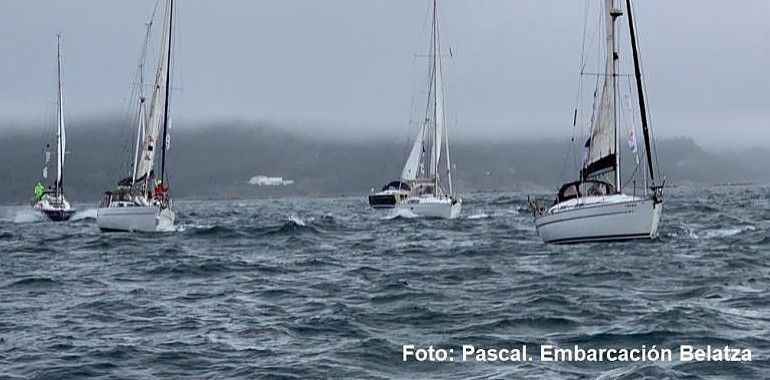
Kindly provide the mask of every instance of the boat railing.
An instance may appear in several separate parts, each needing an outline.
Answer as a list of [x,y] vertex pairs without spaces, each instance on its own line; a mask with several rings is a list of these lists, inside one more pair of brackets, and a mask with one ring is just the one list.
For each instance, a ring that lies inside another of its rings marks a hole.
[[535,217],[540,216],[544,214],[546,210],[546,207],[542,206],[537,199],[532,197],[528,195],[526,201],[528,207]]

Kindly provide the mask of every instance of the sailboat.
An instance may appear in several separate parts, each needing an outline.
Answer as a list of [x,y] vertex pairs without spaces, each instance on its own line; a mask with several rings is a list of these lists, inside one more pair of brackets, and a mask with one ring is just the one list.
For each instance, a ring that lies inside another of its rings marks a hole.
[[[619,116],[619,76],[618,21],[624,14],[623,10],[616,7],[614,0],[603,0],[606,47],[605,73],[597,84],[598,105],[594,108],[590,136],[585,145],[585,156],[579,180],[563,185],[558,192],[555,203],[548,209],[534,205],[536,230],[545,243],[565,244],[572,243],[650,239],[656,236],[663,206],[663,185],[656,182],[655,163],[651,147],[652,143],[641,64],[631,0],[625,0],[633,61],[636,92],[646,151],[646,168],[641,168],[644,184],[640,195],[636,195],[636,182],[633,181],[634,193],[626,194],[632,184],[622,182]],[[629,148],[635,151],[636,142],[631,123]],[[635,124],[636,118],[632,117],[630,122]],[[641,165],[637,154],[637,165]]]
[[[104,232],[119,231],[135,231],[142,232],[173,231],[175,216],[168,191],[166,167],[166,159],[170,111],[169,106],[171,77],[174,0],[166,0],[164,28],[159,60],[148,112],[142,85],[142,67],[147,44],[147,38],[140,65],[139,120],[133,169],[131,175],[118,181],[116,190],[106,192],[100,208],[97,211],[97,227]],[[160,149],[160,176],[155,178],[156,153]],[[147,36],[150,34],[151,22],[147,27]]]
[[[64,221],[70,219],[75,212],[75,210],[66,199],[64,195],[64,165],[66,149],[66,136],[64,119],[63,98],[61,56],[61,40],[60,35],[57,35],[57,79],[58,83],[57,110],[57,142],[56,161],[57,171],[53,186],[49,186],[46,191],[39,182],[40,192],[41,193],[37,194],[32,206],[34,210],[41,212],[52,221]],[[45,154],[45,165],[43,171],[44,182],[48,178],[48,166],[50,159],[50,145],[47,144]]]
[[428,101],[420,130],[413,144],[402,174],[402,182],[409,182],[411,194],[403,201],[395,204],[395,209],[406,210],[421,217],[452,219],[458,217],[461,211],[462,201],[453,191],[449,150],[448,132],[446,126],[444,90],[442,76],[441,51],[439,33],[437,1],[432,1],[432,17],[430,43],[430,55]]

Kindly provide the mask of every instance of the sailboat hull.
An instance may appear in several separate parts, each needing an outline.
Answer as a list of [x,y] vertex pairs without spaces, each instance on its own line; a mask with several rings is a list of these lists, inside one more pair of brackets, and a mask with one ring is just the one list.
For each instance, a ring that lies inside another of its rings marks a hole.
[[175,213],[171,210],[167,208],[161,208],[154,205],[148,206],[113,207],[99,208],[97,211],[97,225],[100,230],[104,232],[166,232],[174,230]]
[[430,197],[419,197],[411,198],[403,203],[395,204],[396,209],[409,211],[419,217],[449,219],[455,219],[461,214],[462,200],[458,198],[440,197]]
[[66,221],[70,219],[74,214],[76,210],[69,209],[71,210],[50,210],[42,211],[45,216],[52,221],[58,222],[61,221]]
[[546,243],[557,244],[568,244],[592,242],[621,241],[644,239],[650,240],[656,237],[663,204],[652,199],[633,197],[621,194],[607,196],[578,198],[555,205],[541,216],[536,217],[535,223],[538,234]]
[[49,195],[45,195],[41,200],[34,203],[33,205],[33,209],[45,215],[49,220],[58,222],[59,221],[65,221],[70,219],[75,214],[76,210],[70,206],[69,202],[63,197],[57,197]]
[[402,203],[406,201],[409,195],[409,193],[405,191],[392,191],[384,191],[369,195],[368,200],[371,207],[375,209],[392,209],[398,204]]

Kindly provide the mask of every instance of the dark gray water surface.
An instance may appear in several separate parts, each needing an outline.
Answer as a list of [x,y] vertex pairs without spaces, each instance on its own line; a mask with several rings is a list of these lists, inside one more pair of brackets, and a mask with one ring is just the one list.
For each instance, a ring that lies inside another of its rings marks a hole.
[[[368,209],[365,198],[259,200],[255,201],[177,202],[179,232],[163,234],[101,234],[95,226],[93,210],[81,212],[70,223],[41,222],[22,207],[0,209],[0,377],[45,378],[115,377],[368,378],[642,378],[770,378],[770,190],[766,187],[726,187],[694,190],[682,188],[669,190],[659,240],[651,242],[550,246],[540,243],[523,203],[524,194],[466,194],[462,218],[452,221],[393,218]],[[732,346],[752,349],[754,362],[746,363],[546,363],[422,363],[401,361],[402,344],[432,345],[459,350],[464,343],[497,349],[527,344],[537,357],[539,345],[602,347],[677,347],[681,344]]]

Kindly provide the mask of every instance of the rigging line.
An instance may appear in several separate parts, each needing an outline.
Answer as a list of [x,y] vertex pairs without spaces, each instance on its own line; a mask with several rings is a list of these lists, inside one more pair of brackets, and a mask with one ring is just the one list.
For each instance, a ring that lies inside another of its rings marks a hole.
[[[407,134],[404,138],[407,142],[402,149],[402,157],[408,157],[410,151],[411,153],[411,143],[407,148],[407,144],[413,142],[411,138],[418,138],[417,134],[418,130],[415,128],[415,124],[413,118],[415,112],[416,106],[416,100],[415,91],[410,91],[410,99],[409,112],[407,117],[408,123]],[[413,58],[411,71],[413,79],[415,71],[417,58]],[[414,80],[412,83],[412,87],[414,87]]]
[[[441,74],[441,81],[436,84],[440,86],[443,94],[441,101],[442,103],[442,123],[444,127],[444,141],[445,159],[447,167],[446,170],[446,175],[448,195],[452,196],[453,192],[451,169],[450,151],[449,142],[449,124],[446,119],[446,111],[447,107],[446,96],[447,92],[444,83],[444,64],[440,54],[441,49],[440,45],[437,48],[437,57],[433,58],[438,60],[437,63],[438,69]],[[441,30],[437,27],[436,33],[437,37],[437,44],[440,44],[441,39]]]
[[[657,145],[655,137],[655,129],[651,128],[649,129],[650,135],[652,154],[654,158],[656,170],[660,176],[661,173],[660,165],[660,161],[658,158]],[[653,104],[647,102],[647,116],[650,121],[654,121],[652,115],[654,115],[653,108]],[[642,78],[647,78],[646,73],[644,62],[640,58],[639,62],[640,70],[642,74]],[[642,46],[641,38],[637,32],[636,36],[637,46]],[[649,99],[648,91],[646,85],[643,87],[645,99]]]
[[[154,9],[152,15],[148,22],[144,24],[145,30],[144,42],[140,50],[138,63],[134,70],[134,80],[131,84],[128,98],[122,100],[126,105],[125,113],[122,119],[126,124],[121,129],[122,132],[121,141],[127,140],[130,133],[141,121],[140,112],[135,111],[141,107],[141,97],[143,96],[144,90],[141,86],[145,66],[146,66],[148,46],[152,38],[151,33],[151,28],[154,22],[155,12]],[[126,160],[130,153],[129,151],[130,147],[128,144],[124,144],[122,154],[123,159],[121,164],[122,168],[120,173],[113,173],[114,176],[121,178],[128,172],[133,174],[134,178],[138,162],[138,158],[135,148],[132,157],[130,161]],[[135,100],[139,103],[134,104]],[[156,9],[158,2],[159,0],[156,3]]]
[[628,23],[632,48],[637,85],[639,106],[642,119],[642,130],[644,135],[645,143],[648,159],[648,168],[651,181],[655,186],[655,179],[652,160],[650,148],[652,144],[650,140],[651,136],[649,132],[648,118],[645,97],[646,95],[644,86],[640,61],[641,61],[639,51],[637,44],[633,11],[631,0],[626,0],[628,16]]
[[[124,118],[128,125],[124,126],[122,139],[125,140],[129,134],[129,131],[133,131],[133,127],[137,126],[142,122],[146,122],[146,120],[142,120],[141,109],[143,105],[141,100],[144,96],[144,89],[142,86],[144,74],[144,70],[147,64],[147,53],[152,40],[152,35],[151,30],[154,23],[157,8],[160,0],[156,0],[156,2],[148,22],[144,23],[145,29],[144,43],[141,45],[138,62],[134,72],[134,82],[132,82],[130,93],[127,101],[126,112]],[[124,159],[122,172],[118,175],[122,178],[125,172],[130,171],[134,178],[139,161],[139,156],[135,148],[130,162]],[[124,151],[122,157],[129,157],[129,145],[124,145]],[[135,100],[138,103],[134,104]]]
[[632,172],[624,183],[626,186],[630,181],[631,183],[633,179],[637,174],[639,170],[641,164],[636,164],[633,171]]
[[585,2],[584,11],[584,18],[582,34],[581,49],[580,60],[579,65],[580,63],[581,72],[583,71],[585,63],[586,39],[588,27],[589,2]]
[[[588,127],[588,138],[592,138],[593,129],[599,115],[599,109],[600,105],[598,100],[599,90],[601,84],[600,77],[596,75],[595,80],[591,106],[591,116]],[[602,6],[598,3],[594,7],[596,14],[596,32],[591,36],[597,40],[602,40],[606,39],[604,24],[604,11]],[[606,59],[603,55],[602,45],[597,45],[595,50],[597,63],[606,61]],[[584,170],[586,166],[584,161],[581,166]]]
[[[402,150],[402,157],[408,157],[411,151],[413,140],[411,139],[419,139],[423,140],[424,136],[420,133],[422,129],[423,121],[419,121],[415,120],[422,117],[416,117],[418,105],[417,107],[416,84],[419,81],[416,79],[418,54],[414,54],[412,59],[410,91],[410,99],[409,112],[407,116],[408,124],[407,136],[405,138],[408,144],[404,144],[404,150]],[[427,34],[427,27],[430,16],[430,11],[426,10],[422,25],[424,27],[419,36],[422,37]],[[420,177],[419,169],[419,165],[414,177]]]
[[153,10],[150,17],[150,23],[151,25],[153,20],[154,20],[158,6],[161,0],[156,0]]
[[[578,90],[576,95],[574,112],[573,115],[572,132],[568,150],[562,165],[560,176],[563,180],[566,169],[566,163],[570,156],[572,159],[573,169],[577,170],[577,158],[575,154],[575,138],[576,134],[579,110],[583,93],[583,83],[582,76],[579,76],[578,81]],[[580,58],[579,66],[581,75],[584,72],[586,64],[586,43],[589,21],[590,5],[590,1],[586,1],[584,4],[584,12],[582,34]]]
[[[133,102],[137,91],[137,84],[133,80],[129,87],[128,97],[122,98],[121,103],[124,104],[125,111],[120,120],[120,125],[119,129],[120,133],[120,140],[124,141],[128,138],[129,134],[128,130],[134,130],[128,127],[134,124]],[[120,161],[120,165],[116,166],[113,166],[112,171],[113,177],[121,178],[127,170],[128,163],[125,159],[128,155],[128,150],[130,146],[126,144],[121,144],[122,149],[121,152],[121,157],[125,158]],[[134,77],[136,77],[136,72],[134,72]],[[117,169],[121,172],[116,172]]]
[[148,48],[154,17],[154,10],[153,16],[148,23],[145,24],[146,27],[144,45],[141,51],[138,68],[139,83],[137,84],[139,97],[138,112],[137,118],[139,119],[137,131],[137,137],[135,141],[134,154],[132,166],[132,186],[135,185],[138,167],[141,159],[139,154],[140,148],[143,142],[147,124],[146,115],[146,104],[144,77]]
[[[430,117],[431,101],[435,96],[434,89],[432,85],[434,79],[435,71],[433,65],[429,63],[428,68],[428,81],[427,85],[428,89],[427,96],[428,94],[424,115],[421,121],[422,125],[429,125],[429,122],[435,118]],[[432,33],[434,28],[435,20],[431,21],[431,36],[428,48],[431,53],[433,50],[433,37]],[[426,173],[429,178],[430,171],[434,169],[429,166],[433,159],[431,156],[424,166],[425,175]],[[426,137],[430,136],[430,128],[424,128],[423,133],[423,140],[424,142]],[[431,137],[431,152],[435,147],[435,139]],[[429,8],[429,16],[430,14],[430,6]]]
[[[634,141],[636,152],[634,152],[637,164],[637,168],[643,161],[646,163],[646,153],[641,155],[639,153],[640,149],[638,143],[637,135],[636,122],[638,120],[637,115],[634,107],[630,104],[633,100],[633,80],[629,77],[627,81],[628,87],[628,99],[629,97],[628,106],[630,107],[631,117],[631,127],[633,130]],[[644,187],[646,190],[648,183],[647,174],[643,172],[642,178]]]
[[[586,19],[585,21],[587,25],[591,25],[587,30],[594,30],[594,33],[586,34],[588,41],[586,51],[596,51],[598,62],[601,62],[600,54],[600,50],[598,46],[596,46],[597,41],[602,39],[602,12],[600,6],[588,0],[587,3]],[[591,23],[590,12],[591,8],[595,12],[596,23]],[[589,62],[586,54],[586,58],[582,69],[584,72]]]
[[[562,167],[560,170],[560,178],[565,179],[566,166],[569,159],[571,156],[573,168],[577,167],[576,157],[574,153],[575,147],[575,138],[577,126],[578,116],[582,95],[583,87],[582,77],[579,75],[578,82],[578,90],[576,95],[571,132],[571,137],[566,155],[562,162]],[[589,3],[585,1],[584,10],[583,25],[582,32],[581,49],[579,61],[580,72],[582,73],[585,68],[586,37],[588,28],[588,23]]]

